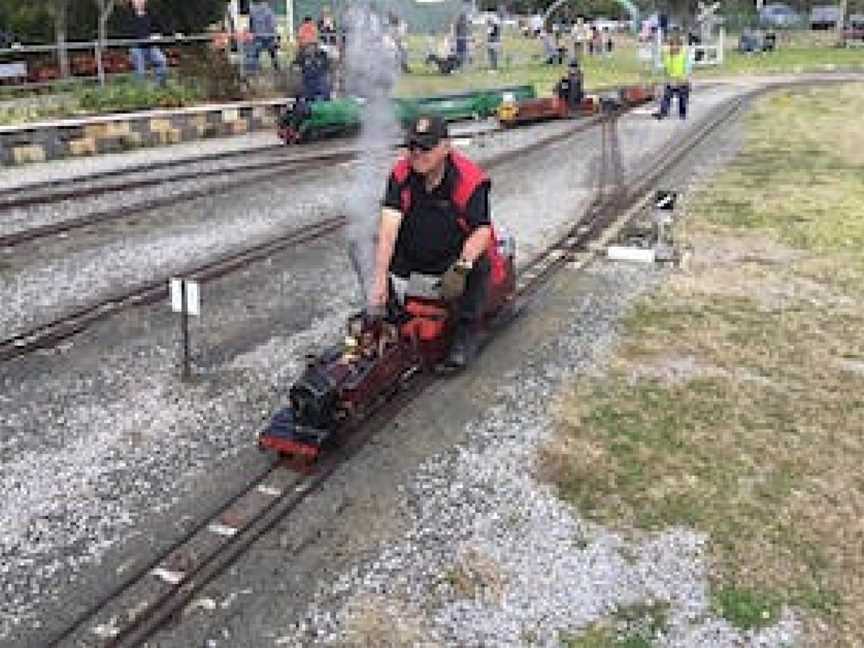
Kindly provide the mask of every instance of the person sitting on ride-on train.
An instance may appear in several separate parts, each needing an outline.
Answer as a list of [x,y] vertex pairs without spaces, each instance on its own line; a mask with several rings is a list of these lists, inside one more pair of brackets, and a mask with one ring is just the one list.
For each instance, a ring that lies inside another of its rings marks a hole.
[[490,275],[490,262],[487,253],[492,237],[488,195],[491,183],[484,171],[461,153],[451,149],[446,122],[437,115],[425,115],[414,119],[407,131],[406,142],[407,156],[400,158],[390,174],[384,198],[379,227],[374,282],[370,305],[374,308],[385,306],[389,293],[389,274],[405,279],[413,272],[441,276],[441,293],[444,298],[458,303],[455,335],[445,364],[452,369],[463,369],[475,356],[478,349],[477,332]]
[[573,59],[568,66],[568,74],[560,79],[555,88],[558,97],[567,102],[568,108],[572,111],[578,111],[584,98],[583,83],[583,74],[579,66],[578,59]]

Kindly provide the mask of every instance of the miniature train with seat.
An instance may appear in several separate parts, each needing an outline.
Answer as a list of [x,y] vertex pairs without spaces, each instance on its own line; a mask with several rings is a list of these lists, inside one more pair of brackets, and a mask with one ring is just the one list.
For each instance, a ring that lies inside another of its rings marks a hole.
[[[286,144],[294,144],[312,141],[327,137],[349,135],[359,130],[365,103],[361,98],[348,97],[326,101],[309,101],[298,97],[283,108],[278,119],[277,133]],[[421,114],[436,113],[450,121],[481,119],[495,115],[500,105],[509,97],[519,100],[534,98],[535,94],[534,86],[521,85],[501,88],[417,98],[393,98],[394,112],[398,121],[404,126]]]
[[[394,111],[399,122],[404,126],[419,114],[439,114],[448,121],[485,118],[495,115],[502,127],[512,127],[535,122],[557,119],[566,119],[589,115],[599,111],[600,99],[613,100],[623,106],[637,106],[655,99],[655,89],[652,84],[628,86],[586,96],[576,106],[559,96],[538,98],[533,86],[527,85],[412,99],[394,99]],[[277,133],[286,144],[296,144],[334,137],[351,135],[359,131],[362,120],[364,100],[350,97],[325,101],[308,101],[299,97],[283,108],[278,119]]]
[[[309,360],[305,371],[288,391],[289,405],[277,412],[258,439],[259,447],[311,463],[323,449],[338,443],[341,436],[355,424],[361,422],[378,407],[407,385],[416,374],[440,369],[449,349],[455,327],[452,306],[440,298],[440,277],[413,274],[401,286],[393,286],[385,315],[371,318],[366,311],[349,317],[345,340]],[[516,291],[515,242],[510,236],[500,232],[493,244],[498,246],[499,267],[492,267],[483,310],[481,335],[488,335],[513,309]]]
[[578,102],[573,102],[560,95],[549,97],[506,101],[501,104],[498,110],[498,120],[503,127],[510,128],[526,124],[559,119],[567,119],[591,115],[599,111],[601,103],[607,104],[612,103],[621,107],[632,107],[644,104],[654,100],[656,91],[653,85],[633,85],[583,96]]

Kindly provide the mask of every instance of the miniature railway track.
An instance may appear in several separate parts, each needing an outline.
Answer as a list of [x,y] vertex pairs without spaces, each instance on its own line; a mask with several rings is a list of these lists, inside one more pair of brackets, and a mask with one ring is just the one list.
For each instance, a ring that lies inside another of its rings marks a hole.
[[[205,282],[215,279],[297,244],[305,243],[329,234],[345,225],[345,216],[338,216],[314,223],[250,248],[189,270],[179,271],[128,290],[81,307],[66,315],[6,339],[0,340],[0,363],[24,356],[35,351],[54,347],[68,338],[83,331],[91,325],[134,306],[148,305],[167,298],[169,277],[180,276]],[[526,147],[494,156],[484,165],[488,168],[493,168],[511,161],[520,155],[537,150],[597,125],[598,118],[590,118],[576,123],[564,132],[539,138]],[[79,227],[129,215],[129,208],[86,217],[99,219],[78,223]],[[38,238],[38,234],[28,235],[35,230],[0,237],[0,247]],[[64,232],[63,222],[44,227],[52,233]],[[163,200],[157,199],[148,208],[173,203],[174,196]],[[212,188],[195,193],[206,195],[213,192]]]
[[[252,543],[273,527],[315,491],[387,421],[438,379],[432,375],[420,373],[393,395],[372,407],[369,415],[341,433],[346,442],[330,454],[326,453],[313,474],[302,476],[278,470],[281,462],[277,460],[243,491],[158,558],[139,570],[116,590],[74,621],[69,628],[48,645],[56,646],[97,644],[114,648],[140,645],[179,617],[201,589],[235,562]],[[748,100],[748,96],[729,103],[664,152],[661,163],[632,183],[633,190],[606,202],[595,202],[570,230],[519,270],[514,316],[559,269],[582,258],[585,263],[593,256],[588,247],[616,225],[631,219],[648,203],[654,184],[683,161],[692,149],[738,113]]]
[[[148,178],[83,189],[79,191],[63,190],[52,195],[48,202],[36,197],[30,204],[47,204],[52,202],[116,192],[124,192],[138,188],[161,185],[172,182],[207,178],[213,176],[230,175],[253,172],[251,176],[245,174],[242,178],[243,182],[261,182],[282,176],[286,171],[294,169],[303,171],[352,160],[357,154],[352,151],[337,151],[315,155],[298,156],[287,159],[248,164],[225,169],[181,173],[169,178]],[[238,188],[238,180],[234,178],[218,184],[212,184],[186,191],[142,201],[134,204],[89,213],[85,215],[14,232],[0,236],[0,247],[10,247],[83,228],[126,218],[136,214],[169,206],[203,197],[233,191]],[[33,197],[22,197],[19,202],[28,202]],[[6,206],[0,206],[1,212]]]
[[276,238],[190,269],[148,282],[130,290],[83,307],[59,319],[39,326],[25,333],[0,341],[0,361],[7,361],[41,349],[49,348],[82,331],[95,322],[102,320],[130,307],[150,304],[168,297],[168,282],[171,276],[179,275],[205,283],[221,277],[292,246],[314,240],[339,229],[345,225],[345,216],[337,216],[302,227]]
[[64,187],[63,192],[53,192],[57,194],[66,193],[76,195],[72,187],[85,184],[129,175],[161,171],[189,165],[227,160],[238,157],[245,157],[263,154],[275,154],[284,149],[284,145],[277,144],[261,147],[255,147],[191,157],[133,165],[91,174],[84,174],[58,180],[51,180],[30,183],[0,190],[0,209],[9,209],[16,207],[38,204],[38,198],[32,197],[20,198],[22,192],[39,192],[45,190],[56,190],[58,186]]

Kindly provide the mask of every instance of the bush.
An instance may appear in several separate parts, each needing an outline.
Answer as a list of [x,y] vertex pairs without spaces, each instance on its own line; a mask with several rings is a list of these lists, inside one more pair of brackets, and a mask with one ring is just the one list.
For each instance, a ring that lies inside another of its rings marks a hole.
[[203,47],[190,55],[181,57],[179,69],[179,76],[203,97],[210,100],[238,100],[243,99],[246,91],[246,86],[237,67],[231,64],[225,51],[215,49],[211,47]]
[[80,108],[88,112],[122,112],[158,108],[172,108],[181,107],[194,103],[200,99],[200,94],[195,88],[171,82],[162,88],[141,81],[120,81],[111,83],[103,87],[96,86],[78,90],[76,96]]

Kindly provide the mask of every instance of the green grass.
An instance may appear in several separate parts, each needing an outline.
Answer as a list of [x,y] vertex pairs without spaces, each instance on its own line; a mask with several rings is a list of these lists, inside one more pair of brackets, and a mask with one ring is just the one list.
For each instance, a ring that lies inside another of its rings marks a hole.
[[761,54],[746,54],[735,51],[726,51],[724,65],[710,68],[700,68],[697,73],[697,77],[708,77],[720,75],[735,75],[789,73],[800,73],[825,70],[825,66],[836,66],[837,68],[864,69],[864,54],[860,48],[812,47],[782,48],[774,52]]
[[688,217],[676,233],[695,246],[694,260],[687,272],[673,275],[661,291],[641,301],[628,317],[618,351],[605,376],[576,384],[561,405],[561,436],[541,455],[541,465],[565,498],[596,521],[624,529],[660,530],[682,525],[708,534],[715,611],[743,629],[775,622],[783,605],[792,605],[826,626],[808,625],[815,646],[848,646],[864,635],[864,582],[854,577],[864,569],[864,547],[858,526],[864,505],[864,482],[860,472],[864,448],[864,248],[864,129],[859,124],[864,107],[864,84],[798,92],[781,92],[758,102],[749,118],[744,152],[687,203]]
[[782,599],[775,593],[729,587],[722,587],[713,594],[713,602],[716,610],[733,625],[744,630],[770,625],[777,621],[780,611]]
[[652,648],[657,638],[667,630],[667,620],[668,606],[664,603],[639,603],[619,608],[608,618],[593,624],[588,628],[576,634],[565,634],[561,639],[562,648]]

